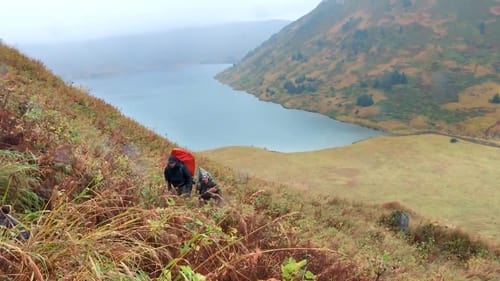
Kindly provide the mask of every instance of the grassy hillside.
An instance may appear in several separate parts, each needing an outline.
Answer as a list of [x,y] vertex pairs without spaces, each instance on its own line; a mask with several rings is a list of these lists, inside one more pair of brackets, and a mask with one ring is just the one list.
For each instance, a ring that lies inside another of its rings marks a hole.
[[224,191],[226,203],[222,208],[208,205],[199,208],[196,198],[181,199],[165,193],[162,169],[169,151],[175,145],[123,116],[112,107],[80,90],[70,87],[46,70],[42,64],[30,60],[8,47],[0,44],[0,184],[1,204],[13,204],[13,213],[32,234],[24,243],[14,239],[20,229],[0,229],[0,280],[277,280],[304,280],[314,274],[317,280],[494,280],[500,276],[499,250],[460,231],[445,229],[413,214],[414,221],[407,235],[391,231],[388,214],[391,210],[400,208],[395,204],[387,210],[375,205],[366,205],[326,196],[305,195],[286,185],[271,183],[237,173],[200,155],[197,162],[215,175]]
[[247,55],[241,63],[218,75],[218,79],[233,86],[250,92],[262,99],[277,102],[287,107],[312,110],[340,120],[358,123],[396,133],[403,133],[419,131],[434,131],[500,140],[500,104],[488,102],[500,91],[500,3],[496,0],[379,0],[328,0],[322,2],[315,10],[285,28],[279,33]]
[[305,191],[311,190],[323,194],[331,194],[352,200],[381,204],[394,201],[398,201],[430,219],[437,220],[449,225],[459,226],[471,232],[480,234],[499,243],[500,229],[498,218],[500,211],[500,191],[499,186],[500,148],[484,146],[463,141],[456,143],[450,143],[450,138],[435,135],[400,137],[381,137],[365,141],[346,147],[303,153],[278,153],[260,149],[243,147],[226,148],[205,152],[206,156],[256,176],[273,181],[286,183]]

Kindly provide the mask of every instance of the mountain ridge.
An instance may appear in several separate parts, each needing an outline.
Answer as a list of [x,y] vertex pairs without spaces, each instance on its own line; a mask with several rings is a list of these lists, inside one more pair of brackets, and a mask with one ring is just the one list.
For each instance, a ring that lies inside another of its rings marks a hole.
[[[58,74],[68,78],[102,74],[112,74],[124,72],[158,70],[172,65],[185,64],[210,63],[224,63],[231,64],[237,62],[250,50],[286,25],[290,21],[280,20],[271,20],[267,21],[259,21],[239,22],[201,27],[193,27],[179,28],[163,32],[159,31],[80,41],[62,43],[28,44],[19,45],[20,50],[35,58],[44,62],[47,66]],[[239,35],[245,33],[244,38]]]
[[[287,107],[315,111],[339,120],[357,123],[395,133],[405,133],[429,130],[488,139],[500,139],[500,112],[498,105],[489,102],[500,89],[500,26],[499,15],[500,3],[495,0],[473,1],[469,0],[455,1],[446,0],[402,1],[391,0],[375,1],[366,0],[336,1],[322,1],[315,10],[289,25],[260,46],[249,53],[241,63],[219,74],[217,79],[240,90],[246,90],[262,99],[279,103]],[[367,98],[372,104],[357,104]]]

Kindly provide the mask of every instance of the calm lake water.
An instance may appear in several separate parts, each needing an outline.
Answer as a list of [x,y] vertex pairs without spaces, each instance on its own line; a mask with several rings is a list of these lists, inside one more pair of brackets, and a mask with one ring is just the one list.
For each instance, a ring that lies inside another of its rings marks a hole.
[[374,136],[382,135],[384,133],[355,125],[339,122],[319,114],[297,110],[286,109],[277,104],[260,101],[255,97],[244,92],[236,91],[214,79],[215,74],[230,66],[226,65],[194,65],[173,68],[169,70],[80,79],[73,81],[88,88],[91,94],[101,98],[113,105],[126,115],[182,146],[196,151],[236,145],[254,146],[282,152],[307,151],[342,146]]

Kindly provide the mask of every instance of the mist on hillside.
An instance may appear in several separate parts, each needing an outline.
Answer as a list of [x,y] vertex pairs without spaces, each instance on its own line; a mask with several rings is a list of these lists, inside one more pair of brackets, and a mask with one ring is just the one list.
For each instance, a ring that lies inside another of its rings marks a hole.
[[237,63],[242,57],[289,23],[285,20],[271,20],[269,21],[243,22],[202,27],[194,27],[178,29],[164,32],[146,33],[83,41],[47,44],[23,44],[18,47],[32,57],[42,61],[56,73],[67,79],[83,77],[130,72],[154,70],[166,68],[180,64],[219,63],[224,64]]

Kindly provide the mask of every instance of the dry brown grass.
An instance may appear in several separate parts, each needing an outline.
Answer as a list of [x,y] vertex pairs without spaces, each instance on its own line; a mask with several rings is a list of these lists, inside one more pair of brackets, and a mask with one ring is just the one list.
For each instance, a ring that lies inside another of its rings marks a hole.
[[[200,209],[196,198],[184,199],[166,196],[161,172],[169,151],[175,144],[169,142],[122,115],[105,103],[67,85],[44,69],[43,65],[31,61],[8,47],[0,46],[0,61],[8,66],[8,74],[0,78],[0,89],[2,104],[0,119],[0,150],[21,156],[1,163],[2,177],[12,190],[27,188],[37,193],[45,204],[45,209],[16,203],[17,216],[30,227],[31,237],[25,244],[11,239],[17,230],[13,229],[0,233],[0,275],[7,280],[156,280],[168,280],[168,275],[177,280],[185,266],[211,280],[254,280],[281,277],[280,266],[286,258],[308,259],[308,266],[322,280],[367,280],[355,264],[341,257],[335,249],[317,248],[306,240],[295,239],[295,231],[286,231],[280,224],[294,214],[267,215],[266,210],[254,210],[254,199],[248,200],[247,192],[253,191],[244,184],[236,180],[233,172],[200,156],[199,163],[210,170],[218,179],[227,195],[227,206],[218,209],[208,205]],[[230,197],[239,195],[247,199],[245,204],[231,204]],[[35,172],[17,173],[27,164]],[[21,195],[2,197],[14,200]],[[245,188],[238,192],[237,186]],[[21,211],[28,212],[24,218]],[[20,168],[7,170],[11,166]],[[24,153],[33,157],[23,157]]]
[[[495,277],[496,258],[489,256],[474,257],[473,271],[458,263],[455,254],[431,251],[439,256],[432,260],[422,256],[419,249],[377,223],[385,211],[380,208],[314,194],[306,195],[293,191],[289,186],[263,181],[217,164],[202,155],[197,155],[198,163],[212,172],[223,188],[226,205],[220,208],[209,205],[199,208],[196,198],[184,199],[166,195],[161,172],[168,153],[174,145],[122,115],[104,102],[66,85],[38,63],[34,63],[10,48],[0,45],[0,61],[8,66],[8,74],[0,77],[1,111],[1,150],[17,156],[0,163],[0,176],[10,182],[9,189],[27,188],[38,193],[47,208],[14,204],[16,215],[31,231],[31,238],[23,243],[13,240],[17,229],[5,230],[0,236],[0,275],[7,280],[171,280],[182,280],[187,272],[201,274],[207,280],[259,280],[282,277],[281,265],[288,258],[307,259],[307,269],[315,273],[318,280],[374,280],[379,277],[385,280],[431,280],[437,276],[467,281],[463,276]],[[23,168],[26,164],[30,169],[23,173],[5,169],[7,165]],[[343,169],[346,174],[356,175],[351,170]]]

